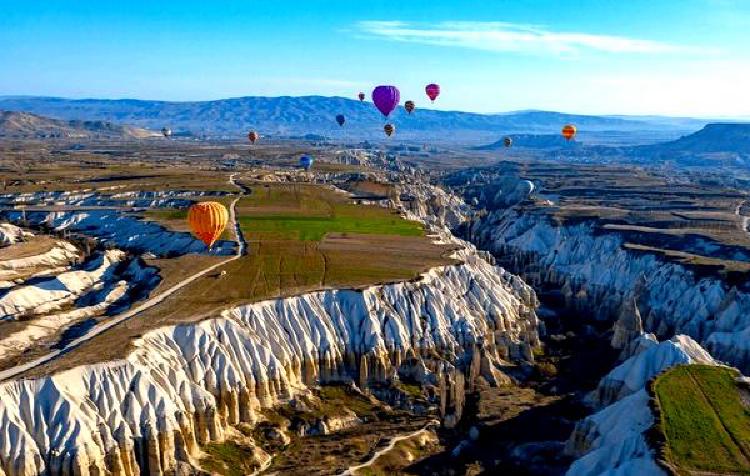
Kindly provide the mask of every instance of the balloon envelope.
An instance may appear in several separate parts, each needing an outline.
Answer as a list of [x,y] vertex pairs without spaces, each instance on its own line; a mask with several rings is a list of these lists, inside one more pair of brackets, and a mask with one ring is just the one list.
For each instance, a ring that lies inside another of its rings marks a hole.
[[440,86],[436,84],[432,83],[434,84],[428,84],[425,88],[425,92],[432,102],[433,101],[437,98],[440,93]]
[[305,170],[309,170],[312,166],[315,160],[311,157],[306,155],[304,155],[300,157],[300,166],[304,168]]
[[341,114],[338,114],[335,119],[339,126],[343,126],[343,125],[345,122],[345,116]]
[[364,101],[366,96],[364,92],[360,92],[358,95],[358,97],[360,101]]
[[259,137],[257,132],[255,131],[250,131],[248,134],[248,138],[250,141],[250,142],[254,144],[258,139]]
[[577,130],[575,126],[570,124],[566,124],[562,129],[562,134],[565,139],[569,141],[576,135]]
[[410,115],[415,108],[415,104],[414,101],[409,100],[405,102],[404,107],[406,111],[407,111]]
[[387,136],[391,136],[395,131],[395,126],[391,124],[385,124],[384,127],[384,131]]
[[511,138],[506,136],[503,141],[504,141],[505,148],[506,147],[510,147],[512,144],[512,140]]
[[188,222],[193,234],[206,244],[210,248],[223,232],[229,219],[229,215],[225,206],[219,202],[211,201],[197,203],[191,206],[188,213]]
[[372,93],[372,99],[375,105],[382,114],[386,117],[393,111],[400,101],[400,93],[397,87],[386,85],[380,85],[375,88]]

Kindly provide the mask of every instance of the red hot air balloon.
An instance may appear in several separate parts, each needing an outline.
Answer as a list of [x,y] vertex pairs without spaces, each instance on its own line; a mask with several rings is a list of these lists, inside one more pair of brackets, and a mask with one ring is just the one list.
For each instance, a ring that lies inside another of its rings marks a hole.
[[415,105],[414,101],[408,100],[407,100],[404,105],[405,110],[410,114],[414,111],[415,107]]
[[570,124],[566,124],[562,129],[562,134],[564,138],[568,141],[572,140],[576,134],[577,130],[575,126]]
[[386,85],[380,85],[375,88],[372,93],[372,99],[375,105],[382,114],[387,118],[400,102],[400,93],[397,87]]
[[360,101],[364,101],[366,96],[364,92],[360,92],[358,95],[358,97]]
[[430,84],[425,87],[425,91],[432,103],[437,98],[440,93],[440,86],[436,84],[432,83],[434,84]]
[[248,134],[248,138],[253,145],[257,140],[258,140],[259,136],[257,132],[255,131],[250,131]]

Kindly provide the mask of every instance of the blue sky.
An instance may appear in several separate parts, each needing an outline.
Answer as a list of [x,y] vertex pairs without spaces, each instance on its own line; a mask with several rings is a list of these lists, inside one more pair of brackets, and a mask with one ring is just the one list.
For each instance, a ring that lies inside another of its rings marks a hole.
[[404,99],[414,98],[419,106],[427,102],[422,89],[427,82],[439,82],[444,90],[434,107],[484,112],[542,109],[581,113],[648,114],[707,116],[750,116],[750,0],[674,0],[460,1],[454,0],[328,1],[134,1],[0,0],[0,95],[45,95],[85,97],[197,100],[253,95],[337,95],[353,97],[360,89],[368,92],[377,84],[399,85]]

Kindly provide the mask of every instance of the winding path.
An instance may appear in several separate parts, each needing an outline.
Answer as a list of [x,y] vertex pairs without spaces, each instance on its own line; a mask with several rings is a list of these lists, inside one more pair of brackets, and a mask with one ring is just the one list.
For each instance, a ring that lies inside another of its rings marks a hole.
[[422,428],[414,432],[403,435],[401,435],[391,438],[388,444],[383,448],[377,451],[365,462],[357,465],[351,466],[345,471],[339,474],[338,476],[354,476],[358,470],[372,465],[379,458],[385,454],[393,450],[398,442],[412,438],[424,432],[428,431],[431,427],[439,424],[439,420],[431,420]]
[[90,340],[94,337],[142,312],[162,302],[167,298],[184,287],[222,266],[239,258],[245,254],[247,245],[236,217],[236,204],[244,194],[244,189],[234,181],[236,173],[229,175],[229,183],[241,189],[240,195],[230,203],[230,220],[238,245],[236,254],[204,269],[186,278],[159,294],[148,299],[137,306],[125,312],[98,324],[84,334],[73,340],[62,349],[55,350],[35,359],[4,370],[0,372],[0,382],[17,376],[22,373],[48,362]]

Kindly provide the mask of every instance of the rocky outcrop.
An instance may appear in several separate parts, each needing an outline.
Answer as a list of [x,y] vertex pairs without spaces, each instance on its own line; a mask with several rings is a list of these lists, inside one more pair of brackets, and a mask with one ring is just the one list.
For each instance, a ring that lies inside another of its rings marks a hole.
[[580,422],[577,426],[566,447],[568,453],[581,456],[571,466],[566,474],[570,476],[613,476],[617,475],[666,476],[665,472],[656,464],[653,452],[643,435],[655,422],[648,404],[650,398],[644,388]]
[[0,246],[6,246],[21,241],[25,238],[29,237],[33,235],[19,227],[8,223],[2,223],[0,226]]
[[640,352],[625,361],[616,367],[601,379],[591,401],[597,406],[605,406],[623,398],[644,388],[648,381],[666,369],[681,364],[716,364],[713,358],[696,342],[688,336],[678,335],[669,340],[659,343],[645,336],[641,341]]
[[[23,309],[26,318],[24,322],[25,326],[12,332],[5,330],[0,321],[0,364],[9,357],[18,355],[39,344],[58,336],[68,326],[89,317],[98,316],[110,310],[126,306],[156,286],[160,280],[156,268],[147,266],[141,260],[131,259],[128,264],[122,251],[110,250],[100,256],[96,257],[81,270],[65,272],[54,278],[17,288],[0,298],[0,303],[13,310]],[[50,313],[61,308],[74,301],[74,309]],[[46,289],[56,289],[52,294],[42,292]],[[30,305],[34,308],[23,307]]]
[[618,318],[613,327],[613,335],[611,341],[612,347],[616,349],[627,349],[633,341],[641,336],[644,332],[641,316],[634,298],[623,301]]
[[475,225],[473,232],[481,248],[491,250],[503,259],[508,268],[525,276],[529,282],[546,282],[562,288],[567,302],[573,307],[593,312],[599,319],[617,319],[617,312],[626,300],[632,299],[638,288],[637,305],[644,330],[665,339],[677,334],[689,335],[708,349],[715,358],[728,362],[745,371],[750,371],[750,293],[730,287],[719,278],[699,275],[683,265],[667,261],[653,254],[637,253],[623,248],[623,238],[615,233],[598,234],[593,224],[586,222],[575,225],[556,225],[544,214],[511,210],[497,210]]
[[72,302],[84,293],[109,279],[116,269],[119,263],[126,258],[126,254],[119,250],[108,250],[92,259],[80,269],[66,271],[52,278],[40,279],[12,288],[0,297],[0,319],[18,319],[28,314],[41,314],[59,309],[63,306]]
[[30,256],[0,261],[0,288],[5,288],[12,287],[14,283],[9,281],[19,279],[38,270],[42,270],[47,273],[55,269],[65,268],[73,262],[77,261],[79,257],[79,252],[75,246],[68,242],[64,241],[56,241],[52,248],[42,253]]
[[[453,229],[471,217],[474,213],[471,208],[458,196],[442,189],[424,182],[417,181],[412,183],[397,186],[398,191],[394,206],[405,211],[410,218],[419,220],[430,226],[445,227]],[[400,197],[408,198],[402,201]]]
[[[56,230],[69,230],[97,238],[110,245],[133,252],[148,252],[158,256],[169,256],[190,253],[207,253],[206,246],[187,232],[179,232],[171,231],[156,223],[140,219],[132,215],[123,214],[115,210],[99,209],[101,210],[47,212],[39,211],[26,211],[25,216],[30,224],[49,226]],[[213,244],[210,254],[227,255],[235,254],[236,242],[223,240]],[[22,220],[22,211],[6,211],[2,214],[10,221]]]
[[481,352],[484,364],[477,367],[490,378],[504,361],[533,359],[533,348],[538,345],[535,293],[518,278],[470,254],[463,265],[435,268],[416,281],[368,288],[364,290],[332,290],[247,305],[225,312],[222,318],[150,331],[134,343],[134,351],[123,361],[76,368],[43,378],[0,383],[0,474],[19,476],[38,474],[171,474],[179,466],[194,461],[202,444],[223,439],[229,425],[256,421],[258,409],[286,400],[319,382],[354,381],[365,388],[372,383],[397,379],[407,356],[421,362],[421,374],[447,394],[445,414],[460,417],[461,395],[456,391],[475,352]]
[[650,397],[646,389],[648,382],[666,369],[682,364],[716,364],[709,354],[688,336],[680,335],[670,340],[659,343],[651,336],[642,336],[638,352],[602,378],[597,389],[591,396],[592,403],[601,410],[579,422],[566,445],[565,452],[578,458],[571,466],[567,474],[571,476],[622,475],[636,474],[665,476],[664,471],[656,464],[654,452],[648,443],[645,434],[654,425],[654,416],[649,405]]

